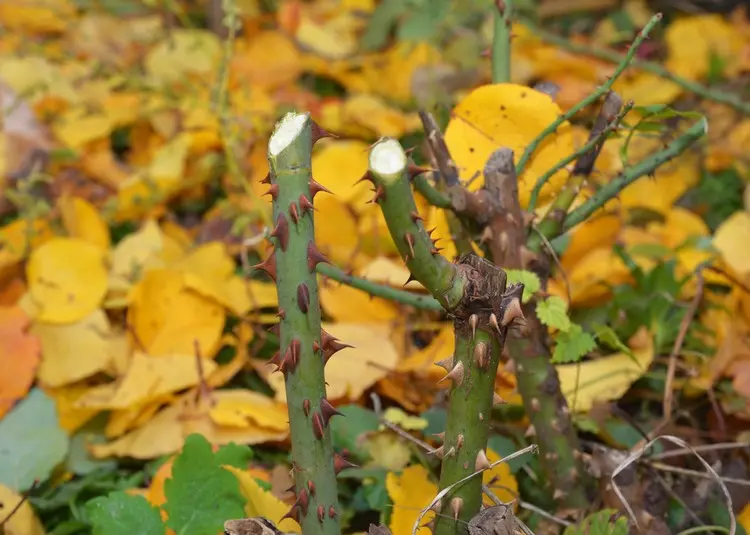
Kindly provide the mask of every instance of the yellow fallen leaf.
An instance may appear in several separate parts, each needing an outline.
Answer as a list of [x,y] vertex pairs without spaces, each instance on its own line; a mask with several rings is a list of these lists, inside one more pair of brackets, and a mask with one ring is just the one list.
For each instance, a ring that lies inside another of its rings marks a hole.
[[223,307],[213,300],[202,296],[186,287],[180,271],[169,269],[157,269],[148,271],[133,289],[131,306],[128,312],[128,317],[138,343],[143,345],[144,350],[153,356],[167,356],[173,354],[191,355],[195,353],[196,344],[204,358],[211,358],[217,349],[225,319]]
[[406,430],[420,430],[424,429],[428,426],[428,422],[426,419],[409,415],[402,410],[396,407],[390,407],[384,411],[383,418],[393,423]]
[[[6,535],[45,535],[45,531],[42,524],[25,496],[20,495],[4,485],[0,483],[0,504],[2,504],[3,516],[3,533]],[[2,18],[2,13],[0,10],[0,18]]]
[[447,323],[443,325],[438,333],[427,346],[413,353],[399,364],[398,369],[399,372],[418,372],[432,376],[436,380],[443,377],[445,373],[443,369],[434,364],[453,355],[455,344],[455,336],[452,324]]
[[370,94],[359,94],[348,97],[343,104],[343,116],[344,121],[356,123],[364,127],[377,137],[386,136],[399,138],[407,133],[417,130],[421,127],[421,122],[418,116],[414,114],[405,114],[401,110],[387,105],[381,97]]
[[52,130],[56,137],[68,147],[75,150],[83,150],[88,143],[108,137],[113,129],[113,125],[110,119],[107,115],[100,113],[90,113],[83,107],[78,108],[71,108],[61,115],[53,125]]
[[[519,160],[528,144],[562,113],[560,109],[549,96],[530,88],[514,84],[495,84],[482,86],[474,90],[454,108],[451,119],[445,131],[445,140],[460,172],[461,179],[468,181],[476,176],[483,177],[484,167],[490,155],[500,147],[513,149],[515,161]],[[574,150],[569,122],[564,122],[553,135],[547,136],[519,177],[519,196],[522,207],[526,207],[537,178]],[[562,169],[553,176],[542,190],[540,201],[548,199],[567,181],[568,173]],[[472,191],[480,189],[484,178],[474,180],[469,187]]]
[[175,401],[175,396],[171,395],[164,395],[153,399],[145,403],[136,405],[123,409],[119,409],[110,411],[104,433],[108,439],[116,438],[131,430],[146,424],[166,405]]
[[626,100],[633,100],[637,105],[642,106],[670,103],[682,94],[682,88],[676,84],[658,75],[646,72],[627,72],[615,82],[613,89]]
[[225,307],[238,316],[244,315],[251,308],[251,300],[247,284],[243,277],[238,276],[234,276],[224,279],[212,279],[202,278],[192,273],[185,273],[183,278],[185,287],[200,295],[211,299]]
[[750,213],[743,211],[738,211],[723,222],[715,232],[713,240],[714,246],[721,254],[727,265],[735,272],[740,275],[745,275],[750,272],[750,249],[746,246],[747,238],[750,234]]
[[[500,463],[490,469],[483,472],[482,476],[483,480],[483,484],[492,489],[494,495],[506,504],[518,499],[518,483],[515,477],[512,473],[507,463]],[[487,459],[491,464],[501,459],[501,456],[493,450],[488,448],[486,452]],[[490,506],[495,505],[495,501],[483,494],[483,502],[485,506]]]
[[580,412],[587,412],[597,402],[608,401],[618,399],[647,371],[654,359],[654,348],[652,335],[642,327],[631,339],[629,343],[635,358],[625,353],[618,353],[582,363],[558,365],[556,367],[560,381],[562,391],[571,409]]
[[269,30],[258,33],[247,42],[240,42],[231,62],[230,72],[233,85],[263,89],[270,89],[292,84],[302,72],[301,54],[287,36],[278,31]]
[[369,467],[384,468],[390,471],[400,471],[408,464],[412,456],[412,447],[403,439],[389,429],[377,432],[369,433],[366,438],[362,441],[362,448],[369,454],[370,460],[362,467],[366,469]]
[[315,207],[319,214],[326,214],[325,217],[317,217],[315,223],[315,236],[316,244],[320,251],[334,263],[342,265],[349,265],[354,255],[356,254],[360,239],[357,232],[352,230],[343,233],[341,229],[356,229],[357,220],[350,206],[341,200],[338,196],[321,194],[315,198]]
[[110,342],[111,330],[108,318],[101,309],[97,309],[78,322],[62,325],[52,324],[36,321],[30,331],[39,338],[42,349],[42,360],[37,377],[44,384],[51,387],[63,386],[86,378],[108,369],[111,365],[111,346]]
[[163,236],[157,223],[153,220],[147,220],[140,229],[124,238],[115,246],[112,256],[111,276],[133,281],[140,277],[143,271],[150,267],[161,267],[165,264],[161,257],[165,244]]
[[17,31],[43,34],[48,33],[62,33],[66,31],[71,20],[75,17],[77,10],[76,4],[67,0],[22,0],[18,2],[8,3],[4,2],[0,3],[0,18],[8,31]]
[[110,237],[107,225],[102,218],[99,210],[83,198],[64,195],[57,199],[64,227],[70,236],[82,239],[106,251],[110,249]]
[[373,297],[363,291],[351,287],[334,281],[328,281],[320,285],[320,302],[324,311],[335,320],[366,323],[371,322],[387,322],[395,320],[401,316],[398,307],[391,302],[381,298]]
[[680,18],[670,23],[665,30],[665,39],[668,51],[666,62],[666,66],[670,71],[687,78],[694,80],[706,77],[711,67],[712,55],[727,65],[732,72],[732,65],[735,61],[744,42],[742,34],[724,17],[718,14],[704,14]]
[[81,239],[57,237],[43,244],[32,253],[26,269],[30,296],[38,311],[37,320],[49,323],[75,323],[93,312],[99,305],[107,291],[107,272],[104,252],[99,248]]
[[737,518],[738,523],[743,527],[746,533],[750,533],[750,503],[744,507],[740,513]]
[[392,101],[402,104],[407,104],[412,98],[412,77],[419,68],[437,65],[442,61],[441,54],[436,47],[426,41],[414,42],[405,40],[388,47],[382,54],[374,54],[366,58],[363,65],[364,85],[360,90],[372,90]]
[[231,427],[248,427],[253,424],[258,426],[281,431],[285,431],[289,429],[287,408],[285,404],[279,403],[268,397],[253,391],[242,389],[219,390],[214,394],[215,404],[208,414],[216,425]]
[[213,74],[218,69],[222,46],[215,34],[206,30],[186,29],[177,28],[170,32],[166,38],[151,49],[144,60],[146,70],[149,76],[157,82],[164,84],[179,82],[187,83],[201,79],[206,80],[213,80]]
[[592,306],[601,302],[610,295],[610,288],[615,285],[631,281],[630,271],[619,256],[612,250],[611,246],[594,249],[580,259],[570,271],[567,278],[562,284],[569,284],[571,304],[583,306]]
[[248,471],[227,465],[223,467],[233,474],[239,482],[241,492],[246,499],[245,512],[248,517],[255,517],[262,516],[269,520],[283,532],[301,533],[301,529],[298,523],[288,518],[282,519],[289,509],[288,505],[274,496],[272,492],[262,489],[255,479]]
[[371,185],[365,182],[355,184],[368,171],[368,157],[369,145],[361,141],[353,140],[335,140],[323,145],[312,157],[312,174],[316,180],[343,201],[357,208],[372,198]]
[[99,413],[97,409],[80,408],[76,407],[76,401],[82,396],[89,392],[90,389],[95,387],[84,386],[80,384],[73,384],[58,388],[44,388],[45,392],[54,400],[61,428],[68,432],[71,435]]
[[[201,378],[194,354],[159,356],[153,357],[138,351],[133,354],[124,376],[117,381],[97,386],[76,401],[76,406],[82,408],[94,408],[102,410],[122,409],[135,405],[147,403],[155,398],[180,391],[198,384]],[[217,365],[213,360],[205,360],[202,364],[202,373],[206,376],[212,373]]]
[[385,256],[378,256],[360,269],[358,275],[376,283],[389,285],[397,288],[418,289],[424,290],[424,287],[417,281],[411,281],[407,284],[405,284],[409,277],[410,273],[403,263],[399,263]]
[[[430,475],[426,468],[420,465],[413,465],[404,469],[400,475],[390,471],[386,477],[386,488],[393,504],[389,527],[393,535],[407,535],[411,533],[414,525],[422,510],[428,506],[437,494],[437,485],[430,480]],[[422,526],[434,519],[434,511],[429,511],[423,519]],[[429,528],[420,526],[417,533],[426,534],[430,532]]]
[[561,263],[568,272],[591,251],[598,248],[607,248],[614,245],[622,225],[622,218],[617,215],[602,215],[588,220],[574,228],[570,235],[570,240],[561,258]]

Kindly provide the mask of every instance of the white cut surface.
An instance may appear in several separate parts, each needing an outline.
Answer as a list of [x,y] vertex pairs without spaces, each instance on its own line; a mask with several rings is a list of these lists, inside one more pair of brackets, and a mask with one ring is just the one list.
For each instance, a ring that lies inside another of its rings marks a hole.
[[377,173],[385,175],[392,175],[403,171],[407,164],[406,155],[398,141],[391,139],[387,139],[376,144],[372,149],[370,155],[370,168]]
[[299,114],[294,112],[288,112],[279,122],[269,141],[269,152],[271,156],[276,156],[289,146],[298,135],[305,125],[308,118],[308,113]]

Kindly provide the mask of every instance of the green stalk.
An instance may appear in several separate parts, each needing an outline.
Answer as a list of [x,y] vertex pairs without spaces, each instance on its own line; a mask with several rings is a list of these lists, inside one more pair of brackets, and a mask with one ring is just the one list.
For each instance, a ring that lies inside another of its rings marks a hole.
[[493,32],[492,55],[491,63],[492,67],[492,79],[493,83],[507,83],[511,81],[511,53],[512,7],[511,0],[496,0],[496,9],[493,21]]
[[312,203],[316,193],[324,189],[311,178],[311,152],[313,144],[321,132],[307,114],[288,113],[277,125],[270,139],[268,151],[270,194],[273,198],[274,237],[275,245],[273,254],[256,268],[265,270],[276,281],[278,296],[280,324],[280,350],[271,361],[284,374],[291,432],[291,441],[297,499],[287,516],[298,521],[306,535],[339,535],[341,531],[339,517],[341,510],[338,503],[336,472],[343,462],[334,455],[327,421],[338,413],[325,397],[324,365],[328,358],[343,345],[321,332],[316,265],[325,260],[315,247]]
[[[473,473],[475,468],[487,468],[486,449],[497,368],[509,325],[520,316],[520,296],[524,288],[520,285],[506,289],[506,274],[491,263],[473,255],[463,256],[456,265],[442,257],[426,232],[416,208],[409,180],[409,168],[406,155],[396,140],[383,139],[371,148],[369,175],[376,188],[375,202],[380,205],[391,235],[414,278],[423,284],[454,318],[455,356],[442,362],[448,374],[440,381],[449,380],[451,384],[444,444],[433,453],[443,460],[439,488],[444,489]],[[446,514],[436,518],[435,535],[453,535],[467,532],[467,522],[480,512],[481,505],[482,479],[475,476],[447,493],[440,506]]]

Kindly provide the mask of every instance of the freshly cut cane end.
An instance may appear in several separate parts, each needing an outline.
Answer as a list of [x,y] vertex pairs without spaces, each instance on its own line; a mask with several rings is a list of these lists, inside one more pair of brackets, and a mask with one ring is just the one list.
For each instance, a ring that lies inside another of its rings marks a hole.
[[273,157],[278,155],[290,145],[298,136],[306,125],[309,119],[309,114],[303,113],[289,112],[278,122],[274,131],[269,141],[269,155]]
[[406,155],[399,142],[394,139],[383,139],[375,144],[370,152],[369,161],[370,169],[381,178],[385,180],[394,181],[400,177],[407,165],[407,160]]

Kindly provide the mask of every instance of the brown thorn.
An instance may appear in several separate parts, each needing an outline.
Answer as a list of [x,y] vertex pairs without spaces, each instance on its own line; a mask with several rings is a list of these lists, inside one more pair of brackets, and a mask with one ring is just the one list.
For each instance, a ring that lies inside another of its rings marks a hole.
[[315,121],[311,121],[311,130],[312,144],[314,144],[321,139],[330,137],[337,140],[338,136],[328,131],[322,127]]
[[307,514],[309,503],[309,497],[308,493],[306,489],[302,489],[299,493],[294,504],[299,506],[303,515]]
[[286,315],[285,311],[283,308],[279,308],[277,313],[276,316],[281,320],[285,319]]
[[463,505],[463,499],[457,496],[451,499],[450,504],[451,509],[453,513],[453,518],[457,521],[462,509]]
[[338,516],[336,511],[333,505],[331,505],[330,507],[329,505],[328,514],[329,518],[333,519],[337,517]]
[[404,239],[408,246],[412,258],[415,258],[414,245],[415,242],[413,234],[408,232],[404,234]]
[[280,323],[276,323],[267,329],[267,332],[273,334],[278,337],[279,335],[280,337]]
[[288,211],[292,220],[295,224],[297,224],[299,220],[299,215],[297,206],[293,201],[289,206]]
[[317,193],[322,192],[332,194],[332,192],[323,186],[323,185],[311,178],[309,181],[309,187],[311,195],[311,201],[314,200]]
[[441,445],[441,446],[433,450],[427,452],[428,455],[435,455],[437,458],[442,459],[444,458],[444,446]]
[[260,183],[265,184],[271,184],[271,174],[272,173],[268,172],[263,179],[260,180]]
[[274,201],[278,198],[279,188],[278,184],[272,184],[269,189],[269,190],[262,194],[265,195],[270,195]]
[[480,449],[476,456],[474,469],[476,471],[490,469],[490,464],[484,449]]
[[319,412],[315,412],[312,416],[312,422],[313,432],[315,437],[320,440],[324,437],[324,427],[322,417]]
[[465,441],[465,438],[463,434],[459,434],[457,437],[456,449],[459,450],[461,449]]
[[404,287],[410,283],[410,282],[418,280],[410,272],[406,282],[404,283]]
[[451,379],[454,383],[455,387],[461,385],[464,379],[464,368],[463,363],[459,361],[448,374],[438,381],[438,384],[446,380],[447,379]]
[[299,523],[300,521],[300,513],[298,505],[293,505],[290,509],[279,521],[280,522],[287,518],[291,519]]
[[521,301],[517,298],[512,299],[503,312],[501,322],[502,326],[507,326],[513,321],[518,318],[524,320],[524,316],[520,302]]
[[378,184],[374,190],[375,196],[367,203],[378,204],[381,200],[385,200],[386,196],[385,190],[382,184]]
[[349,468],[357,468],[358,466],[354,464],[349,461],[341,454],[335,453],[334,456],[334,470],[337,475],[343,470]]
[[298,285],[297,290],[297,303],[299,308],[302,313],[307,314],[310,304],[310,294],[308,286],[303,282]]
[[507,404],[507,401],[500,396],[500,395],[495,392],[493,394],[493,406],[497,405],[506,404]]
[[311,213],[314,209],[313,205],[310,199],[307,198],[304,194],[300,194],[298,201],[299,203],[300,210],[303,215],[307,212]]
[[307,487],[309,491],[310,495],[314,497],[316,489],[315,484],[312,480],[308,480],[307,483]]
[[410,214],[410,216],[413,222],[415,223],[418,221],[424,221],[424,218],[417,213],[416,211],[412,211]]
[[275,251],[271,251],[270,255],[262,262],[258,264],[251,266],[251,269],[264,271],[276,282],[277,271],[276,266]]
[[478,315],[476,314],[471,314],[469,318],[469,323],[471,327],[472,331],[472,339],[474,339],[476,335],[476,330],[478,323]]
[[320,349],[320,345],[318,341],[316,340],[314,340],[312,344],[312,348],[314,353],[319,351]]
[[474,360],[476,364],[480,369],[485,370],[488,368],[490,361],[488,348],[486,343],[480,342],[475,345],[474,350]]
[[489,323],[491,327],[497,331],[499,335],[502,335],[502,330],[501,332],[500,326],[498,322],[497,317],[494,313],[491,313],[489,317]]
[[320,408],[323,421],[324,425],[327,426],[330,419],[334,416],[343,414],[336,409],[326,398],[322,398],[320,404]]
[[368,169],[363,175],[363,176],[354,183],[355,185],[364,182],[368,181],[374,184],[374,181],[371,173]]
[[432,169],[420,167],[412,163],[408,164],[406,169],[408,176],[409,180],[413,180],[417,176],[424,173],[433,171]]
[[280,350],[275,352],[273,356],[269,359],[268,363],[273,365],[277,368],[273,371],[280,371],[282,362],[281,358],[281,354]]
[[448,372],[453,369],[455,364],[454,362],[454,358],[455,357],[451,356],[446,358],[439,361],[435,362],[435,365],[442,367],[446,372]]
[[321,253],[319,251],[312,240],[308,245],[307,250],[307,264],[309,272],[313,273],[317,264],[322,263],[330,263],[330,261]]
[[320,523],[323,523],[325,516],[325,509],[323,505],[322,504],[317,506],[317,517]]
[[311,403],[309,399],[304,399],[303,402],[303,411],[306,417],[309,417]]

